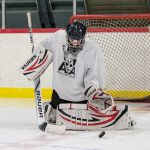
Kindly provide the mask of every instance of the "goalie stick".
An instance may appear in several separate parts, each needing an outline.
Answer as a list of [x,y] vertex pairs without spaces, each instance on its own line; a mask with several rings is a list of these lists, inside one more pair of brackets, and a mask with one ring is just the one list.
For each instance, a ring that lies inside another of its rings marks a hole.
[[[35,79],[34,84],[34,88],[35,100],[36,110],[37,118],[38,126],[40,130],[45,131],[52,133],[54,133],[63,134],[64,133],[66,128],[65,126],[53,125],[48,124],[45,122],[43,109],[42,100],[41,94],[40,81],[40,77],[39,77]],[[27,12],[28,25],[30,37],[30,41],[32,45],[32,52],[34,52],[34,43],[33,39],[32,26],[31,16],[31,12]]]

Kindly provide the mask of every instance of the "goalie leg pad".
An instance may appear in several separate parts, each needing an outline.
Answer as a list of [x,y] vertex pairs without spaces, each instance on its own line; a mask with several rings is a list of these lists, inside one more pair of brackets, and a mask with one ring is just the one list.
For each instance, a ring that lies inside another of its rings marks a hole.
[[45,122],[46,125],[44,130],[47,132],[51,133],[60,134],[64,134],[66,130],[66,126],[60,125],[56,125],[56,113],[57,113],[56,109],[53,109],[50,103],[51,102],[44,102],[43,104],[44,112],[44,116],[45,120],[46,124]]
[[52,107],[50,103],[51,102],[44,102],[43,105],[44,111],[44,115],[45,121],[48,123],[52,123],[50,124],[55,123],[56,123],[56,116],[57,110],[53,108]]
[[56,124],[59,125],[63,125],[67,126],[67,129],[76,130],[96,130],[94,131],[101,130],[120,130],[129,129],[130,127],[130,119],[129,110],[127,105],[119,106],[115,105],[104,111],[94,112],[96,111],[91,112],[87,106],[86,104],[68,104],[68,108],[67,109],[67,105],[61,104],[60,104],[57,114]]
[[59,125],[47,124],[46,128],[45,129],[46,132],[58,134],[64,134],[66,130],[66,126],[62,126],[61,124],[61,126]]

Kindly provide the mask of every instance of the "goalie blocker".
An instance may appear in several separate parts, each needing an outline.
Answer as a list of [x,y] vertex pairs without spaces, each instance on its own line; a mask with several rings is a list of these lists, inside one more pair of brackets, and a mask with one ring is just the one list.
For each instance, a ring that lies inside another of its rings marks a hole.
[[23,75],[27,77],[27,79],[32,81],[34,80],[43,74],[43,73],[47,68],[52,61],[52,53],[49,51],[45,49],[41,46],[37,48],[39,49],[39,51],[35,51],[35,53],[33,53],[31,57],[25,62],[23,66],[22,65],[20,70]]
[[93,111],[93,114],[91,110],[89,112],[89,108],[87,104],[60,104],[58,110],[57,108],[56,125],[63,125],[67,127],[66,129],[77,130],[90,130],[94,131],[101,130],[123,130],[132,128],[135,123],[134,120],[132,120],[130,116],[129,107],[126,105],[114,105],[110,107],[105,110],[100,111],[102,112],[97,112]]

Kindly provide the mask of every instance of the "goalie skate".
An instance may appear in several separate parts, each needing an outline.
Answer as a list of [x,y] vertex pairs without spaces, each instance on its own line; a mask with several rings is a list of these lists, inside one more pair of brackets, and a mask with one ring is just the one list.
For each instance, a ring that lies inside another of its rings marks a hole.
[[130,118],[129,113],[129,109],[127,105],[120,106],[116,105],[113,106],[103,111],[99,111],[99,110],[90,108],[85,104],[61,104],[58,109],[57,114],[56,124],[59,125],[63,125],[67,126],[67,129],[76,130],[96,130],[94,131],[101,130],[120,130],[129,129],[135,124],[133,120]]

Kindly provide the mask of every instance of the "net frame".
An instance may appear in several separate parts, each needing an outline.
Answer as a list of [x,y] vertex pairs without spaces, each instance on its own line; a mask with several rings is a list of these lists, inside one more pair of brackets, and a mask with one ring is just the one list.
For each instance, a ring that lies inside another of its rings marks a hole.
[[[114,33],[121,34],[123,33],[132,34],[136,33],[141,34],[148,34],[148,37],[150,37],[149,29],[150,23],[150,14],[118,14],[120,15],[112,14],[114,15],[108,14],[110,15],[76,15],[71,17],[70,22],[75,22],[73,21],[77,20],[85,24],[85,22],[89,21],[89,23],[85,25],[88,27],[87,30],[87,36],[89,33],[89,37],[91,36],[90,33]],[[135,90],[127,91],[129,90],[122,91],[110,90],[106,88],[106,92],[110,93],[117,100],[145,100],[150,99],[150,90]],[[103,26],[102,24],[106,24],[104,23],[109,21],[110,20],[114,21],[109,24]],[[95,26],[95,21],[98,20],[98,22]],[[120,23],[121,21],[125,23],[126,25]],[[150,47],[148,44],[148,48],[150,49]],[[134,21],[135,23],[133,24],[132,22]],[[126,97],[125,95],[130,95]],[[148,68],[149,70],[150,72],[150,68]],[[99,24],[102,23],[101,25]],[[134,96],[131,95],[133,94]]]

